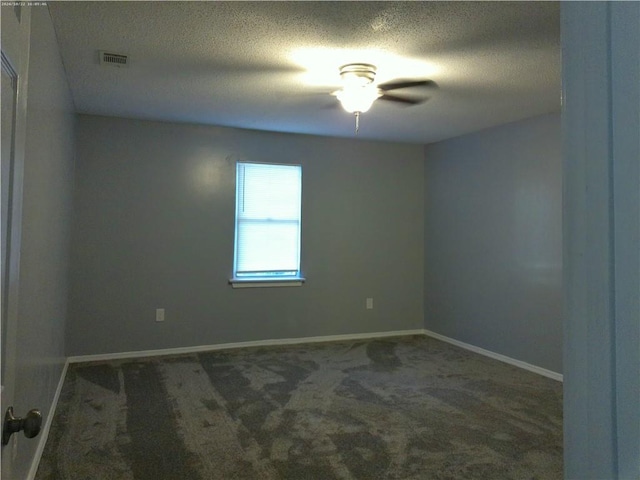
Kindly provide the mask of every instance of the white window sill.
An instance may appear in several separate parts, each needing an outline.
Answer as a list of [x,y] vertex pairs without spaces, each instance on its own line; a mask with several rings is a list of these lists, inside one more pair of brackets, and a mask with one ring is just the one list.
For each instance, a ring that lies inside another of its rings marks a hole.
[[305,281],[305,278],[299,277],[294,278],[277,278],[273,279],[267,278],[259,279],[255,278],[249,279],[241,279],[233,278],[228,281],[233,288],[257,288],[280,287],[301,287]]

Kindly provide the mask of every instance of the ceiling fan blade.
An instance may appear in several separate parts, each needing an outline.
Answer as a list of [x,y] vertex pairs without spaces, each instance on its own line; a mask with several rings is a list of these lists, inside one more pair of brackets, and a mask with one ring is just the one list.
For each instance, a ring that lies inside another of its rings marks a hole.
[[424,102],[429,99],[426,97],[419,98],[411,97],[404,97],[393,95],[384,94],[377,98],[380,100],[390,101],[399,103],[403,103],[409,105],[416,105]]
[[380,84],[376,87],[383,91],[413,87],[422,86],[434,86],[437,84],[432,80],[399,80],[397,81],[389,82],[382,84]]
[[334,102],[328,103],[322,104],[324,105],[320,108],[323,110],[336,110],[340,108],[340,103],[336,101]]

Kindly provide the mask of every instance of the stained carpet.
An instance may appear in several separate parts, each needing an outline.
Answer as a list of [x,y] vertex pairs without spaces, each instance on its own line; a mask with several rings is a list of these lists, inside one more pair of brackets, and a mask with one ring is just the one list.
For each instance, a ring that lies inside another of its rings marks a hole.
[[300,479],[562,479],[562,384],[555,381],[421,335],[383,339],[216,351],[206,353],[70,365],[36,480],[81,480]]

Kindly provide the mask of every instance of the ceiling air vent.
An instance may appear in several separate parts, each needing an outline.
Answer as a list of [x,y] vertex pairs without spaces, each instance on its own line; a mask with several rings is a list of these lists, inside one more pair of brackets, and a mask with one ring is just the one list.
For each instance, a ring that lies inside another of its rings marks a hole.
[[128,67],[129,61],[128,56],[126,55],[108,52],[104,51],[100,51],[100,64],[119,67]]

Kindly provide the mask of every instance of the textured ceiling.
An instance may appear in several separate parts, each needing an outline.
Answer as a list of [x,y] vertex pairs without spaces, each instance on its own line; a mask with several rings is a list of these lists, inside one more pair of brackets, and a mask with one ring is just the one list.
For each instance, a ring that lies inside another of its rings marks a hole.
[[[409,107],[377,100],[369,112],[362,115],[359,138],[428,143],[531,116],[560,110],[560,27],[558,2],[125,2],[49,2],[50,9],[77,111],[83,113],[336,136],[354,137],[354,117],[336,106],[337,100],[328,94],[339,87],[338,68],[344,63],[369,62],[379,67],[376,81],[429,78],[438,86],[396,90],[394,94],[430,97],[425,103]],[[130,55],[129,68],[99,65],[99,49]]]

